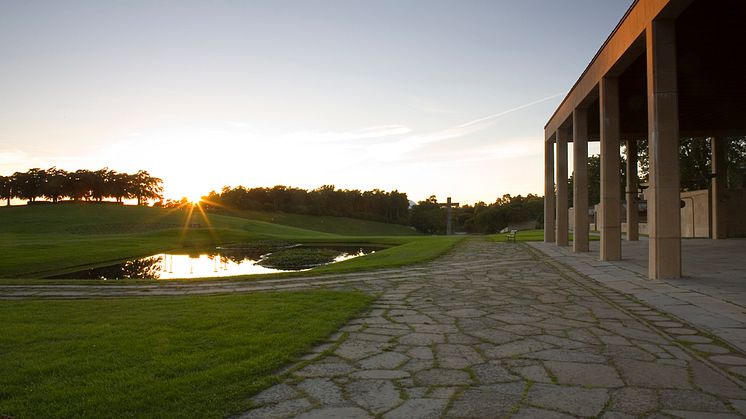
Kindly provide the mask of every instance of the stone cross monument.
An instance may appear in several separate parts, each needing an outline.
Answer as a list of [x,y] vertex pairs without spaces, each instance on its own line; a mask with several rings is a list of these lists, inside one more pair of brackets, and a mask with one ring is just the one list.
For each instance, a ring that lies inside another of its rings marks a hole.
[[452,218],[452,207],[458,207],[460,203],[452,203],[451,197],[448,197],[446,203],[437,203],[442,207],[446,207],[447,211],[447,216],[446,235],[453,235]]

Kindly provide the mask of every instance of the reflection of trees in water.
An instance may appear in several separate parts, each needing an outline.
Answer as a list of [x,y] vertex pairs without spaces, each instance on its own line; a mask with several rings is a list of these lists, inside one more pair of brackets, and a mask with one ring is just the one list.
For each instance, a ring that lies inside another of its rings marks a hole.
[[163,264],[163,256],[153,256],[151,257],[138,259],[110,266],[89,269],[81,271],[50,277],[57,279],[158,279],[160,276],[160,271]]
[[222,249],[218,252],[212,252],[208,253],[209,259],[219,258],[220,263],[233,262],[239,264],[247,260],[252,261],[259,260],[261,256],[267,253],[266,250],[252,249]]
[[[49,277],[55,279],[159,279],[163,271],[169,271],[169,266],[174,267],[169,255],[157,255],[108,266],[95,268]],[[274,249],[258,248],[224,248],[194,253],[188,256],[196,259],[205,255],[214,262],[220,264],[220,270],[231,270],[232,268],[228,266],[231,262],[237,265],[244,263],[253,263],[260,260],[269,253],[282,254],[283,251],[278,252]],[[331,250],[334,255],[329,255],[323,260],[304,261],[299,265],[286,266],[276,269],[305,269],[323,264],[345,259],[349,256],[360,256],[381,248],[362,246],[331,246],[307,246],[292,248],[293,252],[314,253]],[[216,264],[215,273],[219,269]],[[266,266],[264,262],[259,265]],[[340,255],[346,256],[340,259]]]
[[124,279],[156,279],[160,277],[159,272],[163,263],[163,256],[154,256],[152,257],[139,259],[132,261],[125,262],[121,268],[121,272],[118,277]]

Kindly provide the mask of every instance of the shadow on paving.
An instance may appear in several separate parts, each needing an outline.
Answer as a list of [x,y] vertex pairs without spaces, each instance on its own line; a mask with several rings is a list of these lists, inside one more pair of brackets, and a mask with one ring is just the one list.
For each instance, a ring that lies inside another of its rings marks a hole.
[[746,355],[667,314],[589,279],[551,260],[524,244],[503,244],[471,239],[446,256],[415,269],[416,275],[378,273],[361,282],[336,285],[381,293],[379,299],[364,316],[353,320],[328,342],[316,348],[304,361],[286,371],[284,381],[253,397],[241,418],[291,417],[312,418],[345,417],[423,418],[442,417],[566,417],[581,416],[634,417],[657,414],[686,417],[728,418],[746,416],[746,392],[743,381]]
[[[744,239],[712,240],[682,240],[684,278],[664,280],[648,280],[647,275],[648,241],[644,240],[636,242],[623,241],[623,260],[610,262],[599,261],[597,244],[591,244],[591,253],[573,253],[569,247],[559,247],[550,243],[536,242],[529,244],[556,261],[608,287],[631,296],[657,309],[679,318],[729,343],[742,351],[746,351],[746,262],[742,256],[746,243]],[[742,374],[741,367],[733,366]]]

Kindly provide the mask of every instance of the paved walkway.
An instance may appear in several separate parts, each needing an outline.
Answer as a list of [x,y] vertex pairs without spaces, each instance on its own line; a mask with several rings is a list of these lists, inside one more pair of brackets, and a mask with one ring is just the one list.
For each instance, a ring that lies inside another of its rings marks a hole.
[[450,254],[420,268],[420,276],[390,280],[385,273],[365,283],[382,294],[369,313],[348,323],[331,341],[316,348],[306,361],[288,369],[285,381],[252,398],[253,409],[241,417],[358,418],[506,417],[555,418],[575,416],[617,418],[642,416],[724,418],[746,416],[746,392],[742,381],[746,374],[746,355],[690,325],[569,269],[524,244],[495,244],[473,238]]
[[0,300],[13,300],[33,298],[44,299],[109,298],[219,294],[306,289],[316,287],[338,287],[353,284],[357,289],[381,291],[380,280],[384,278],[388,282],[392,282],[422,277],[428,273],[424,266],[412,266],[398,269],[381,270],[370,272],[282,278],[259,280],[171,281],[167,283],[141,284],[134,285],[121,282],[103,285],[0,285]]
[[[189,295],[325,287],[360,290],[380,296],[369,311],[346,326],[282,375],[284,381],[248,401],[244,418],[290,417],[316,418],[521,417],[539,418],[586,417],[692,417],[715,418],[746,417],[746,353],[713,336],[712,330],[687,319],[637,292],[639,279],[610,275],[615,266],[599,264],[590,257],[585,265],[550,246],[496,243],[473,237],[439,260],[418,266],[365,273],[241,282],[233,281],[127,286],[0,286],[0,299],[43,298],[77,298],[165,295]],[[662,302],[669,289],[648,287]]]
[[685,277],[680,279],[652,281],[647,278],[648,240],[634,242],[622,241],[623,260],[612,262],[599,262],[598,242],[591,242],[591,253],[573,254],[571,248],[542,243],[530,243],[537,249],[577,271],[598,281],[609,287],[628,294],[658,309],[675,315],[746,352],[746,259],[746,239],[718,240],[682,240],[683,268]]

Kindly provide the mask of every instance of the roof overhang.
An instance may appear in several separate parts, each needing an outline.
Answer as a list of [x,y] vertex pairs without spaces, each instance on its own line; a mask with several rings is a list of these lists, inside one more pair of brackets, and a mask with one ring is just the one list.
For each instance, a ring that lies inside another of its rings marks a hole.
[[618,75],[638,57],[644,51],[645,45],[644,38],[646,29],[656,17],[675,17],[694,0],[636,0],[631,6],[604,43],[554,113],[545,126],[545,141],[551,141],[557,130],[566,126],[576,108],[586,106],[597,96],[597,87],[602,77],[609,75]]

